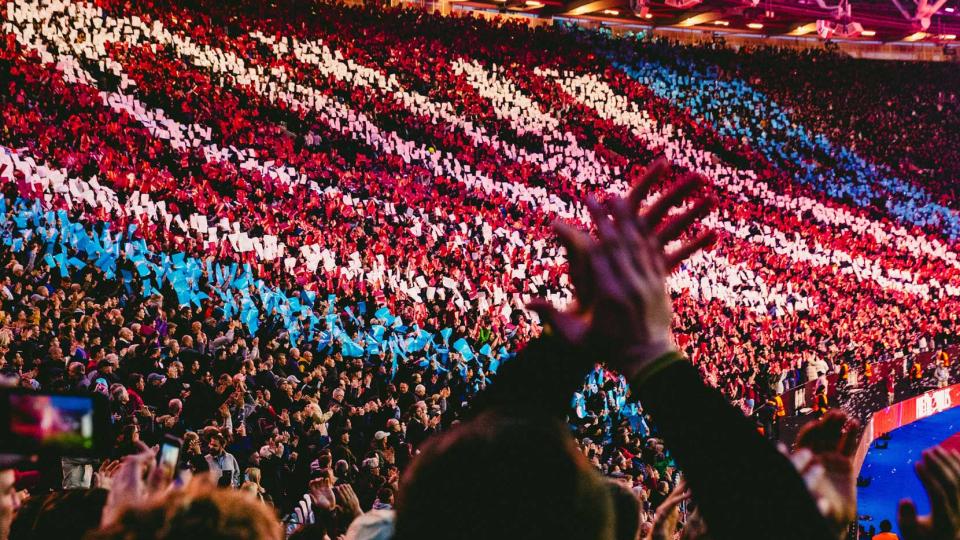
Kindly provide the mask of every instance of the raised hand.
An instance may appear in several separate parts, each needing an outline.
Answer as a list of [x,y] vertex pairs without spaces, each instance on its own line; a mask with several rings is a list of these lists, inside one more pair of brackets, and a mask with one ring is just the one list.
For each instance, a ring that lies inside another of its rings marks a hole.
[[931,505],[931,514],[918,517],[916,508],[913,502],[907,499],[900,502],[899,513],[899,526],[903,540],[955,540],[960,538],[960,452],[938,446],[923,451],[922,458],[915,464],[916,472],[928,495]]
[[329,477],[323,477],[314,479],[309,482],[309,493],[313,501],[314,505],[325,510],[332,510],[336,505],[336,496],[333,489],[333,479]]
[[680,517],[679,508],[681,503],[691,498],[691,494],[687,489],[685,482],[681,480],[677,484],[674,489],[660,505],[656,510],[653,522],[653,528],[649,537],[647,540],[673,540],[675,536],[678,522]]
[[832,410],[819,420],[806,424],[801,430],[797,440],[795,453],[788,456],[804,480],[821,513],[833,523],[838,536],[844,536],[847,527],[856,517],[856,491],[855,476],[851,459],[856,448],[859,425],[857,421],[849,419],[842,411]]
[[140,452],[126,456],[118,468],[111,473],[110,489],[103,512],[101,522],[103,526],[113,523],[125,507],[143,502],[156,495],[163,493],[172,485],[170,481],[156,465],[156,459],[157,447],[151,448],[140,442]]
[[111,460],[107,459],[102,462],[96,472],[93,474],[92,486],[109,490],[112,486],[112,481],[122,463],[120,460]]
[[343,505],[355,518],[363,513],[359,500],[354,490],[350,484],[339,484],[334,489],[337,496],[341,501]]
[[597,238],[593,239],[584,231],[562,224],[555,225],[555,229],[568,254],[570,278],[577,300],[569,310],[561,312],[548,303],[541,301],[532,302],[530,307],[538,312],[562,338],[574,345],[590,345],[606,357],[611,366],[631,377],[649,361],[675,348],[671,332],[672,310],[665,283],[667,273],[692,254],[712,243],[715,238],[713,231],[703,231],[667,253],[665,246],[678,238],[709,211],[713,204],[710,199],[700,198],[674,216],[668,216],[670,208],[683,204],[702,183],[698,177],[690,175],[682,177],[641,212],[640,207],[648,192],[666,170],[664,161],[656,161],[625,198],[611,196],[603,205],[591,198],[586,203],[597,231]]

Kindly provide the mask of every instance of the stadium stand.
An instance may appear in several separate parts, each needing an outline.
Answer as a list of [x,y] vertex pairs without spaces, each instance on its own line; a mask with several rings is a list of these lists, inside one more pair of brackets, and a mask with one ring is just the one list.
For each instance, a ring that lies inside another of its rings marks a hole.
[[[936,89],[957,78],[956,68],[853,61],[828,53],[801,53],[765,48],[749,51],[617,38],[564,25],[537,28],[407,10],[311,3],[17,0],[5,3],[0,56],[0,177],[3,181],[1,370],[26,388],[100,393],[109,398],[117,444],[111,459],[121,459],[169,433],[188,439],[184,463],[194,471],[211,469],[227,483],[273,502],[291,533],[308,524],[342,535],[358,512],[392,509],[402,475],[431,435],[452,432],[474,402],[542,331],[541,320],[525,308],[536,297],[564,307],[574,301],[568,258],[550,224],[590,227],[589,200],[623,196],[657,156],[671,165],[653,191],[695,176],[705,179],[705,191],[685,203],[700,224],[667,248],[709,230],[717,236],[712,248],[694,253],[668,277],[676,344],[702,377],[772,439],[783,416],[827,411],[817,403],[818,386],[828,388],[827,402],[860,413],[849,389],[902,385],[898,396],[913,395],[940,377],[937,361],[924,360],[916,382],[897,366],[956,344],[960,283],[957,151],[942,144],[957,132],[957,97]],[[627,485],[641,500],[638,529],[647,530],[680,478],[673,452],[629,381],[597,348],[581,351],[590,365],[563,403],[580,452],[595,468]],[[44,487],[90,487],[96,464],[66,460],[41,476]],[[473,433],[480,441],[511,430]],[[946,380],[958,382],[948,360]]]

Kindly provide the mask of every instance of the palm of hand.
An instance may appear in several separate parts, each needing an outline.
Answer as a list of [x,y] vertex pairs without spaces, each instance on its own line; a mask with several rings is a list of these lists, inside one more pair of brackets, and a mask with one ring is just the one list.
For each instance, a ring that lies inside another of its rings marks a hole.
[[822,515],[831,521],[840,535],[856,516],[856,491],[855,476],[851,461],[857,443],[858,422],[848,419],[842,411],[834,410],[821,419],[806,425],[798,436],[798,451],[787,455],[806,484]]
[[336,499],[333,488],[328,485],[317,485],[311,484],[310,489],[310,494],[314,504],[319,507],[328,510],[333,508],[336,504]]
[[586,206],[597,232],[595,241],[586,231],[561,223],[554,223],[554,229],[568,256],[570,281],[576,294],[572,309],[562,312],[542,299],[529,304],[565,341],[578,346],[589,345],[606,358],[609,365],[630,376],[649,362],[674,348],[671,330],[672,316],[671,302],[666,290],[665,276],[686,258],[713,242],[716,233],[703,231],[680,243],[678,248],[667,252],[664,247],[679,238],[710,211],[712,200],[704,198],[692,202],[689,208],[668,217],[670,208],[684,203],[692,192],[702,185],[702,180],[693,176],[684,177],[661,192],[654,202],[639,210],[650,189],[667,169],[665,162],[659,161],[651,165],[626,198],[608,197],[603,204],[588,196]]
[[841,455],[820,455],[820,462],[824,469],[823,481],[819,483],[814,495],[821,503],[821,511],[836,522],[844,526],[856,518],[856,486],[852,465],[849,459]]

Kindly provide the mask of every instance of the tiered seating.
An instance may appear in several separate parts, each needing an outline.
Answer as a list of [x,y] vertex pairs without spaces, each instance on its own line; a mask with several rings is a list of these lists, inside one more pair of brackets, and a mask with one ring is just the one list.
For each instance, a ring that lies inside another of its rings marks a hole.
[[[21,201],[8,203],[9,245],[18,254],[38,240],[54,273],[65,279],[84,265],[100,279],[119,279],[131,295],[167,294],[175,303],[243,322],[248,333],[301,349],[361,357],[384,383],[442,371],[463,385],[459,398],[468,399],[510,354],[540,331],[523,309],[528,300],[539,295],[561,304],[571,298],[563,274],[565,259],[548,226],[555,218],[585,224],[585,198],[624,192],[640,167],[661,153],[675,166],[668,182],[689,171],[706,177],[718,208],[704,223],[721,234],[716,247],[691,259],[671,277],[680,345],[709,381],[750,410],[756,398],[802,380],[804,365],[816,356],[847,359],[858,365],[955,335],[960,279],[956,243],[960,225],[953,199],[937,192],[948,167],[929,185],[919,173],[873,164],[879,145],[862,155],[812,120],[811,94],[784,99],[790,89],[747,83],[751,70],[715,77],[710,51],[617,41],[600,35],[400,12],[318,5],[311,12],[254,2],[211,3],[194,9],[175,5],[18,0],[5,5],[1,72],[7,91],[1,99],[0,175]],[[598,368],[576,399],[578,414],[612,421],[618,408],[641,434],[644,422],[617,375]],[[723,66],[735,61],[716,53]]]

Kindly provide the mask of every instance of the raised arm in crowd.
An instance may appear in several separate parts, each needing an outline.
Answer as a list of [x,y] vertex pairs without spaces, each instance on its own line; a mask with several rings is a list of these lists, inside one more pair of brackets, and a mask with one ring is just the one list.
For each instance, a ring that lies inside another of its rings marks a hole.
[[[602,202],[588,201],[597,236],[560,224],[555,227],[568,252],[571,281],[576,290],[576,304],[562,312],[542,302],[532,306],[546,319],[549,331],[504,369],[479,406],[485,408],[480,421],[488,431],[500,422],[510,427],[526,418],[538,430],[544,427],[533,418],[562,419],[565,400],[598,358],[628,377],[632,388],[654,421],[683,472],[713,539],[836,539],[837,532],[820,513],[801,476],[788,459],[759,435],[752,424],[716,390],[704,384],[695,369],[678,353],[671,334],[671,304],[666,288],[666,273],[713,240],[709,233],[685,234],[711,207],[708,199],[687,200],[700,182],[694,177],[684,177],[638,214],[639,206],[666,166],[658,161],[625,199],[613,196]],[[438,458],[438,472],[445,469],[448,476],[435,478],[440,483],[460,481],[457,468],[432,453],[479,428],[474,426],[451,432],[436,440],[409,476],[409,484],[421,496],[425,462]],[[510,464],[502,456],[498,463],[512,473],[501,479],[513,487],[497,486],[506,491],[521,489],[518,498],[547,495],[526,484],[540,457],[532,457],[529,464]],[[401,491],[398,521],[398,538],[414,538],[428,531],[413,525],[416,534],[407,535],[406,507],[422,508],[422,504]],[[449,502],[459,507],[452,514],[468,521],[473,510],[479,520],[484,508],[482,500]],[[521,440],[490,447],[502,452],[528,442]],[[524,429],[505,428],[506,432],[523,440]],[[528,534],[526,523],[520,522],[512,532]],[[688,208],[671,215],[671,208],[689,202]],[[463,489],[474,493],[478,485],[464,482]],[[554,507],[563,503],[540,500],[538,504]],[[475,480],[480,484],[490,471],[481,471]],[[455,538],[482,538],[465,532]],[[582,484],[595,474],[583,472]],[[576,515],[576,502],[570,501],[570,511]],[[560,480],[544,478],[546,486]],[[446,510],[436,510],[440,521]],[[559,474],[556,469],[544,475]]]

